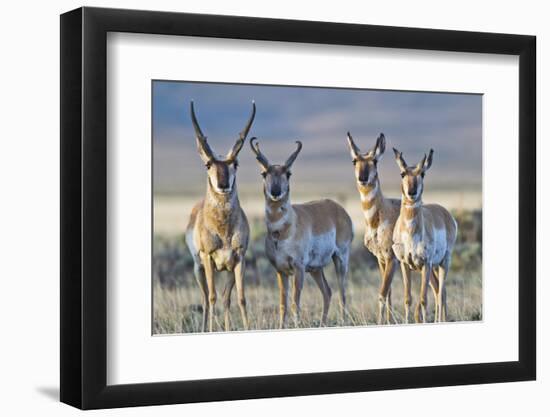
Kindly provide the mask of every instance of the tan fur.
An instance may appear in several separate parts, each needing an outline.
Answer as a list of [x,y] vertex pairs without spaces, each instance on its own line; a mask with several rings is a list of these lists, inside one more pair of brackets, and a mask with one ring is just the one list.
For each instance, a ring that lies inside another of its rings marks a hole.
[[385,138],[383,134],[380,135],[373,149],[363,155],[348,132],[348,141],[353,162],[357,189],[361,197],[361,205],[365,220],[365,227],[364,246],[377,258],[381,278],[379,292],[378,324],[382,324],[385,311],[385,322],[389,324],[392,318],[391,297],[391,285],[397,262],[392,249],[393,241],[393,230],[399,214],[400,201],[397,199],[385,198],[382,192],[378,173],[377,164],[385,151]]
[[242,268],[244,273],[244,261],[249,239],[249,225],[246,216],[239,203],[236,187],[229,196],[216,194],[208,182],[207,189],[207,196],[195,205],[192,211],[186,231],[186,241],[194,260],[196,277],[203,294],[203,331],[206,331],[207,317],[210,317],[210,331],[213,331],[213,323],[216,319],[215,310],[217,295],[214,279],[208,279],[208,274],[217,271],[228,271],[232,273],[224,293],[224,307],[226,311],[225,329],[230,330],[229,314],[231,291],[237,283],[238,301],[245,329],[248,327],[243,277],[236,277],[236,268]]
[[[393,234],[393,250],[400,262],[406,286],[410,292],[410,271],[421,271],[422,277],[419,303],[415,315],[416,321],[426,321],[427,290],[428,283],[432,283],[432,289],[436,298],[436,321],[446,321],[446,292],[445,281],[448,271],[457,234],[457,225],[455,220],[445,208],[436,204],[430,204],[424,205],[421,199],[424,185],[424,175],[431,165],[433,151],[415,167],[407,167],[400,153],[395,149],[396,158],[402,174],[402,199],[400,213]],[[406,315],[408,320],[408,305],[405,305]],[[410,293],[405,298],[410,300]]]
[[[283,205],[272,204],[268,197],[265,204],[270,212],[280,213],[281,217],[278,221],[273,222],[266,216],[267,233],[265,246],[267,256],[283,280],[294,274],[294,293],[293,308],[295,315],[299,317],[299,295],[303,281],[304,272],[309,272],[315,278],[331,260],[338,264],[339,285],[341,297],[341,308],[345,309],[345,273],[349,260],[350,245],[353,238],[353,228],[351,220],[345,209],[332,200],[319,200],[301,204],[290,204],[288,196]],[[286,305],[282,309],[280,326],[284,327],[286,319]],[[328,310],[328,304],[321,319],[321,325],[326,325]],[[324,289],[320,289],[325,300],[325,292],[330,292],[329,284],[323,283]],[[319,239],[322,243],[314,243]]]
[[291,204],[289,180],[290,176],[290,168],[302,146],[291,156],[285,165],[270,165],[252,138],[251,145],[261,166],[264,179],[264,192],[266,207],[265,219],[267,228],[265,247],[268,258],[277,271],[280,294],[280,328],[286,326],[287,308],[290,276],[294,277],[292,289],[292,305],[296,326],[299,321],[301,291],[305,273],[310,273],[320,290],[323,297],[323,310],[320,323],[326,325],[329,306],[332,293],[324,275],[323,268],[332,261],[335,265],[338,281],[342,319],[345,314],[345,288],[351,245],[353,238],[353,227],[351,219],[343,207],[330,199],[318,200],[302,204]]
[[[193,255],[200,256],[205,253],[210,256],[214,262],[217,271],[233,271],[236,264],[245,253],[248,245],[249,233],[249,225],[245,214],[240,206],[236,191],[228,197],[215,194],[208,185],[207,197],[194,206],[186,232],[191,237],[195,251]],[[229,256],[224,257],[223,251],[229,251]]]
[[[345,248],[350,242],[353,237],[353,229],[351,219],[343,207],[330,199],[312,201],[304,204],[291,204],[287,198],[283,205],[274,205],[267,199],[266,204],[270,211],[277,211],[285,221],[280,225],[274,228],[274,223],[266,215],[266,224],[268,232],[267,238],[269,242],[266,254],[278,270],[287,274],[291,274],[297,265],[313,269],[320,266],[307,264],[311,254],[305,251],[308,245],[308,240],[334,231],[334,242],[336,247]],[[277,253],[280,246],[285,243],[289,240],[294,250],[285,254],[284,258]],[[279,262],[282,258],[285,262]]]
[[248,329],[249,325],[247,316],[244,286],[245,254],[248,246],[249,234],[249,226],[246,216],[239,203],[236,184],[237,156],[242,147],[255,115],[255,105],[245,128],[225,159],[221,159],[215,156],[199,126],[191,102],[191,117],[196,134],[199,154],[207,168],[207,186],[205,198],[193,207],[185,234],[186,242],[194,261],[194,273],[202,293],[203,315],[202,330],[206,331],[208,320],[210,332],[214,330],[214,324],[217,320],[215,308],[217,297],[215,271],[230,271],[223,295],[225,330],[230,330],[230,306],[232,289],[236,285],[239,306],[244,328]]

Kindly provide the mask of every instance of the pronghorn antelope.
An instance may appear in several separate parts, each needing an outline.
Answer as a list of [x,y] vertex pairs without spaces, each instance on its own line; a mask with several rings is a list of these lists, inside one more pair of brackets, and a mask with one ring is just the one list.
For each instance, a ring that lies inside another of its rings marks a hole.
[[326,280],[323,269],[332,259],[337,274],[342,314],[343,319],[345,312],[345,290],[351,244],[353,237],[353,228],[351,219],[343,207],[331,200],[319,200],[301,204],[290,204],[290,184],[291,168],[302,147],[301,142],[297,142],[297,148],[283,165],[271,165],[261,152],[256,138],[251,138],[250,144],[262,171],[265,201],[265,217],[267,232],[265,247],[267,257],[276,269],[280,294],[279,327],[284,328],[286,321],[290,275],[294,275],[292,298],[292,308],[296,326],[299,322],[300,306],[300,298],[303,285],[305,272],[309,272],[318,286],[323,296],[323,308],[320,326],[326,326],[331,294],[331,290]]
[[370,151],[363,154],[355,143],[349,131],[347,137],[355,172],[356,185],[360,195],[365,222],[364,246],[377,258],[381,279],[379,292],[378,324],[382,324],[385,309],[386,323],[390,324],[392,315],[391,304],[391,285],[397,262],[392,249],[393,239],[393,230],[399,214],[400,201],[397,199],[385,198],[381,190],[378,172],[378,163],[381,159],[385,150],[385,136],[381,132],[374,147]]
[[435,321],[446,321],[446,290],[445,283],[457,234],[457,223],[450,213],[440,205],[434,204],[422,205],[423,184],[425,173],[432,165],[433,149],[416,166],[408,167],[401,153],[394,148],[395,158],[400,170],[402,179],[401,185],[402,197],[400,212],[393,234],[393,249],[396,256],[401,262],[405,289],[405,315],[408,322],[410,299],[410,280],[411,270],[421,271],[421,280],[420,299],[415,311],[415,321],[420,322],[426,322],[427,288],[429,281],[434,277],[437,281],[438,287],[432,288],[436,297]]
[[193,102],[191,102],[191,117],[196,136],[199,154],[207,169],[207,186],[205,198],[194,206],[185,234],[186,241],[194,261],[194,273],[202,293],[203,316],[202,329],[206,331],[207,321],[209,317],[209,331],[213,331],[216,315],[215,306],[217,297],[215,284],[214,269],[218,271],[226,270],[230,272],[223,294],[223,299],[226,331],[230,330],[230,306],[232,289],[236,285],[239,305],[245,330],[249,327],[247,315],[244,287],[245,258],[249,237],[249,226],[246,216],[239,203],[236,184],[237,156],[243,145],[255,117],[256,108],[254,102],[251,115],[235,144],[225,157],[215,156],[200,128],[196,118]]

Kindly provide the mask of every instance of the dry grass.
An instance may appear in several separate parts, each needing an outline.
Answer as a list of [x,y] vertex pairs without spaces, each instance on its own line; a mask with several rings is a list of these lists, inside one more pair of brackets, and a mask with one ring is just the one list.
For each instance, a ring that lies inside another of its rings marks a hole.
[[[154,334],[201,332],[202,307],[200,303],[200,292],[196,286],[191,286],[168,288],[157,283],[154,288]],[[344,324],[340,319],[338,298],[336,294],[332,297],[328,326],[360,326],[376,324],[377,298],[377,278],[372,270],[365,275],[373,276],[365,285],[351,281],[348,290],[348,300],[349,315]],[[479,276],[468,280],[454,276],[448,287],[448,309],[449,321],[472,321],[481,319],[481,280]],[[246,293],[251,330],[278,329],[278,292],[273,282],[265,285],[249,286]],[[305,283],[302,298],[302,311],[300,327],[307,328],[318,327],[321,313],[322,298],[318,289],[309,278]],[[393,315],[398,324],[402,322],[403,308],[402,283],[397,281],[400,277],[398,272],[393,287]],[[231,311],[232,330],[242,330],[240,314],[233,295]],[[219,325],[217,330],[222,331],[223,321],[223,308],[219,302],[218,313]],[[416,284],[413,294],[418,294],[418,289]],[[430,294],[430,302],[433,309],[433,299]],[[289,319],[289,325],[294,326],[293,322]],[[275,281],[274,274],[271,280]]]
[[[192,273],[192,262],[182,237],[156,236],[154,244],[154,277],[153,300],[154,334],[187,333],[200,331],[202,314],[201,295]],[[341,321],[335,274],[332,265],[326,268],[326,276],[333,293],[329,314],[329,326],[358,326],[371,325],[376,323],[379,276],[375,261],[362,245],[362,234],[358,233],[354,242],[350,264],[350,273],[347,292],[349,313],[345,322]],[[462,233],[457,244],[447,285],[448,321],[473,321],[482,319],[482,296],[481,251],[480,236],[476,233]],[[278,328],[278,293],[275,271],[263,255],[264,226],[261,220],[254,218],[251,222],[251,242],[247,254],[246,293],[251,330],[265,330]],[[302,314],[299,327],[310,328],[319,326],[322,304],[321,294],[313,280],[307,274],[301,301]],[[396,271],[392,288],[393,312],[395,321],[401,323],[403,319],[403,289],[400,272]],[[232,330],[242,330],[242,324],[234,290],[231,310]],[[460,226],[465,229],[471,226],[472,212],[456,214]],[[419,274],[413,274],[413,304],[418,300]],[[223,315],[223,304],[218,296],[218,330],[222,331]],[[217,277],[219,283],[217,288],[223,288],[227,273],[219,273]],[[429,302],[433,317],[433,297],[430,290]],[[289,319],[289,326],[294,327],[293,321]],[[480,222],[475,228],[482,227]]]

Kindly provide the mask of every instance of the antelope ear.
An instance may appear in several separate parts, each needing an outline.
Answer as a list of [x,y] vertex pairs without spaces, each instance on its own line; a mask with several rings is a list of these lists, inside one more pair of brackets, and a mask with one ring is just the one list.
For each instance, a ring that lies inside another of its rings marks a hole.
[[401,173],[406,172],[407,168],[407,165],[405,161],[402,156],[402,152],[400,152],[395,148],[393,148],[394,153],[396,162],[401,172]]
[[385,151],[386,144],[385,137],[383,133],[380,133],[375,146],[374,153],[376,160],[379,161],[381,160],[383,155]]
[[431,166],[432,164],[434,150],[432,149],[431,148],[428,156],[427,159],[425,159],[423,166],[423,172],[427,171]]

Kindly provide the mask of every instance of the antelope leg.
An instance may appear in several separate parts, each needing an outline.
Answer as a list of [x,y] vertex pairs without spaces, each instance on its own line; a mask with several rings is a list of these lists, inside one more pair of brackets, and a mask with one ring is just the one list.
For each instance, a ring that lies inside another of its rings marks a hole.
[[241,256],[240,260],[235,266],[234,273],[236,288],[237,288],[238,304],[240,309],[243,325],[245,330],[249,330],[249,323],[247,314],[245,292],[244,285],[244,281],[245,261],[244,256]]
[[279,328],[281,329],[285,328],[287,315],[288,295],[288,277],[284,275],[277,271],[277,278],[278,282],[280,299],[279,310]]
[[214,331],[214,322],[216,318],[216,311],[215,307],[217,298],[217,294],[216,292],[213,265],[212,258],[208,255],[202,255],[202,261],[204,268],[208,290],[209,312],[209,331],[212,332]]
[[235,284],[235,279],[234,274],[228,274],[226,285],[224,289],[222,297],[224,306],[224,313],[225,331],[230,331],[231,327],[230,312],[231,300],[231,296],[233,288]]
[[410,282],[411,284],[410,277],[411,271],[405,263],[401,263],[401,268],[403,281],[404,291],[404,298],[405,320],[405,324],[409,323],[410,308],[411,302],[411,287]]
[[300,304],[301,292],[303,287],[304,277],[304,269],[301,267],[296,267],[294,275],[293,292],[292,308],[294,316],[295,326],[298,327],[300,320]]
[[381,286],[379,292],[379,324],[381,324],[383,319],[382,319],[384,307],[389,311],[386,312],[386,316],[387,324],[390,324],[391,310],[390,311],[391,306],[388,304],[389,294],[394,273],[397,260],[393,259],[384,262],[385,268]]
[[323,308],[321,320],[320,325],[321,327],[327,325],[327,319],[331,296],[332,294],[330,288],[327,283],[322,269],[318,269],[310,273],[313,278],[317,284],[322,294],[323,298]]
[[208,292],[208,288],[206,279],[204,269],[198,262],[195,262],[194,267],[194,274],[201,291],[202,303],[203,312],[202,310],[202,332],[206,332],[207,328],[207,322],[209,313]]

